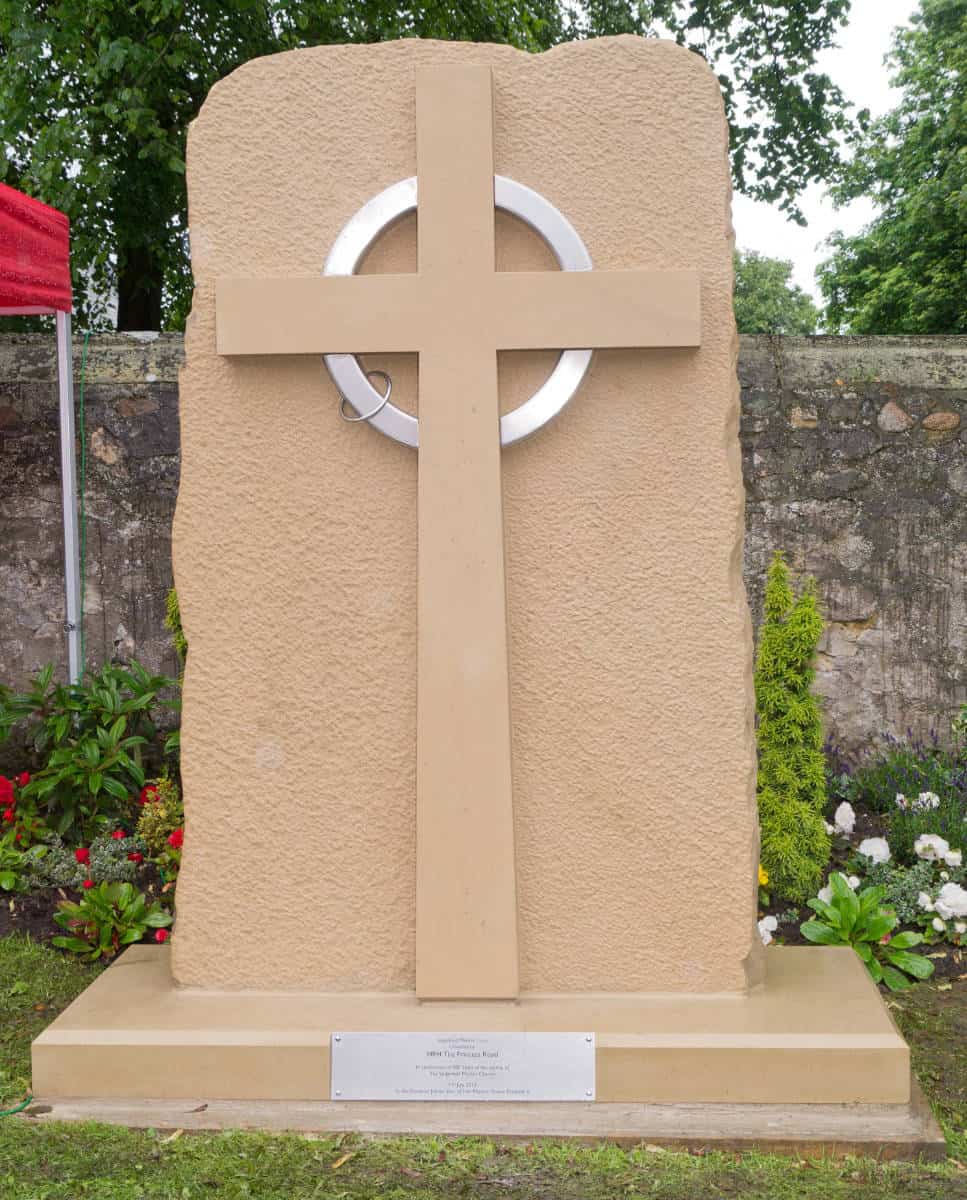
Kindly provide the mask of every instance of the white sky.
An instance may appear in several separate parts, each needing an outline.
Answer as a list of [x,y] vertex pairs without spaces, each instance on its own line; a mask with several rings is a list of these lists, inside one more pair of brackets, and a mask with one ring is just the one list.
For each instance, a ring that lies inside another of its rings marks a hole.
[[[863,197],[835,211],[823,185],[815,184],[806,189],[799,202],[808,224],[804,228],[790,221],[777,208],[736,194],[733,199],[733,220],[738,248],[794,261],[793,281],[819,299],[814,274],[817,264],[828,255],[819,245],[837,228],[851,234],[862,228],[875,215],[875,207]],[[893,28],[907,24],[917,8],[916,0],[853,0],[848,26],[839,33],[838,47],[819,55],[819,68],[825,71],[858,108],[868,107],[874,117],[896,106],[900,94],[889,86],[887,69],[882,62],[890,47]]]

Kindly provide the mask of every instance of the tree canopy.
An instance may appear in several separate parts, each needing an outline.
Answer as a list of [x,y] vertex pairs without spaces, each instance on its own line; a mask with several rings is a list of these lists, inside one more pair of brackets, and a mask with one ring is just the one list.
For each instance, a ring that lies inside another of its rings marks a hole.
[[910,29],[897,31],[889,60],[895,69],[893,81],[903,92],[899,106],[872,124],[833,192],[841,203],[862,195],[872,195],[881,211],[872,223],[856,236],[835,235],[831,240],[832,255],[819,269],[820,285],[827,304],[827,324],[856,333],[967,333],[967,0],[923,0]]
[[851,0],[598,0],[433,0],[415,4],[400,0],[32,0],[0,0],[0,138],[5,181],[66,211],[72,221],[74,266],[81,320],[103,325],[103,298],[117,290],[119,328],[180,328],[190,303],[184,158],[187,127],[213,83],[252,57],[309,45],[371,41],[412,36],[503,42],[536,52],[564,40],[616,33],[667,34],[709,59],[720,75],[731,125],[733,174],[739,190],[778,204],[798,219],[796,196],[809,180],[827,177],[838,160],[838,135],[850,125],[844,98],[828,77],[815,69],[816,54],[832,42]]
[[760,333],[795,335],[808,335],[815,332],[820,315],[810,296],[798,286],[790,282],[793,266],[791,261],[777,259],[751,252],[736,252],[734,259],[735,280],[734,293],[734,312],[739,333],[755,334]]

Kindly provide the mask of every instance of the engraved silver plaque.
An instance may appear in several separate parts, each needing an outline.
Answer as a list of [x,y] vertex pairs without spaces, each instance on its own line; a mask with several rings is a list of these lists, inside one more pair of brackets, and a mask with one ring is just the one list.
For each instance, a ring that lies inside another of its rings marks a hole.
[[434,1033],[346,1032],[331,1035],[331,1096],[333,1100],[412,1101],[589,1101],[595,1098],[595,1039],[592,1033],[526,1032]]

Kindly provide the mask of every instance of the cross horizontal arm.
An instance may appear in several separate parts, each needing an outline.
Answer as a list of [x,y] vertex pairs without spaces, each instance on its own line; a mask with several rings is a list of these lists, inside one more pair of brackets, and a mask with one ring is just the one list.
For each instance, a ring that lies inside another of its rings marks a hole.
[[303,276],[284,278],[224,278],[217,280],[215,301],[217,353],[221,355],[249,355],[410,352],[420,349],[423,313],[419,303],[419,276],[411,275]]
[[497,348],[504,350],[535,349],[669,347],[694,347],[700,345],[700,288],[696,270],[637,270],[615,271],[598,270],[570,272],[498,272],[492,278],[493,300],[491,316]]

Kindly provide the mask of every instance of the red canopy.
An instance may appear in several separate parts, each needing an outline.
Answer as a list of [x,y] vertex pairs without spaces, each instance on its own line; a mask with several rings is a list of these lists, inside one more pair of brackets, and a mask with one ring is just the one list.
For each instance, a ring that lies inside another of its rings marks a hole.
[[50,314],[58,311],[71,312],[72,298],[69,256],[69,220],[63,213],[0,182],[0,315]]

